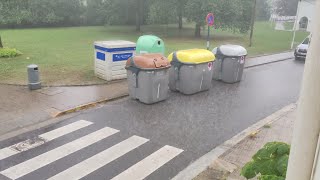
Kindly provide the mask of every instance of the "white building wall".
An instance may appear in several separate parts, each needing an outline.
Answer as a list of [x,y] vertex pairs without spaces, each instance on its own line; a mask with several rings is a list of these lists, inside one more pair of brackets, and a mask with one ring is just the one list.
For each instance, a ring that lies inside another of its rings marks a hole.
[[302,0],[300,3],[299,15],[298,13],[297,18],[298,16],[297,23],[298,23],[296,29],[297,30],[299,30],[300,26],[299,27],[299,23],[302,17],[307,17],[309,22],[308,23],[307,31],[310,32],[312,29],[312,20],[314,16],[315,12],[315,2],[311,1],[304,1]]

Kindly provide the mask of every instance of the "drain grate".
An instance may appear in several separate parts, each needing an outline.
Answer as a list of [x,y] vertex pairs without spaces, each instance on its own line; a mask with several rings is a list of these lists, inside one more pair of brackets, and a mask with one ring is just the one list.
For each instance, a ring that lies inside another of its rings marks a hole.
[[16,144],[10,147],[11,150],[12,148],[12,150],[20,152],[29,150],[30,149],[37,147],[45,143],[47,141],[43,138],[39,137],[34,137],[36,138],[29,139],[22,142]]

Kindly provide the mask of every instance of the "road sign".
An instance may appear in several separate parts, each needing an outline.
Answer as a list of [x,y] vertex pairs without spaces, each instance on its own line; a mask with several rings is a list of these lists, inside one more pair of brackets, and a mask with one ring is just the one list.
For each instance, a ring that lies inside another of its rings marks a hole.
[[207,25],[209,26],[213,26],[214,24],[214,17],[213,13],[209,13],[206,18]]
[[207,50],[209,50],[210,46],[210,26],[213,26],[214,24],[214,17],[213,13],[209,13],[206,18],[206,20],[208,27],[207,43]]

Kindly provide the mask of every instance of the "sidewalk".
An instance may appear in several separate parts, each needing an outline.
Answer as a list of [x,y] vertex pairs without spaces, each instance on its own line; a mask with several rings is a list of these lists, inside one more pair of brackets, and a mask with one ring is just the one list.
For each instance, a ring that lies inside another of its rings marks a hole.
[[[97,103],[107,102],[109,100],[126,96],[128,95],[127,81],[125,80],[104,85],[92,86],[64,87],[44,87],[43,89],[35,91],[29,91],[26,86],[0,85],[0,136],[13,131],[45,121],[57,116],[77,110],[93,106]],[[292,52],[286,52],[277,54],[250,58],[246,63],[246,68],[269,63],[275,62],[292,58],[293,54]]]
[[277,62],[294,58],[294,53],[291,51],[287,51],[289,52],[283,52],[283,53],[267,55],[263,56],[257,56],[259,57],[250,58],[247,62],[246,60],[245,68],[248,68],[261,65],[266,64]]
[[296,118],[296,106],[289,111],[285,113],[279,118],[276,116],[273,118],[272,123],[268,123],[258,130],[253,132],[242,140],[220,156],[215,160],[212,163],[208,168],[197,176],[194,180],[246,180],[246,178],[240,176],[241,169],[246,163],[250,161],[253,155],[267,143],[276,141],[290,143],[292,137],[294,121]]
[[69,87],[48,87],[35,91],[31,91],[25,86],[0,85],[0,136],[12,131],[14,131],[24,127],[39,123],[52,118],[69,111],[73,111],[88,106],[94,106],[97,101],[98,103],[125,96],[127,96],[127,85],[126,81],[119,81],[119,82],[110,84],[97,86]]

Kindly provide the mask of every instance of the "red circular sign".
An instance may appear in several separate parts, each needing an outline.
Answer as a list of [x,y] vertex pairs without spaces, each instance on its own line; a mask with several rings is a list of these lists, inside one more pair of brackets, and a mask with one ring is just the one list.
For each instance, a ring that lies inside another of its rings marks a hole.
[[209,26],[213,26],[214,24],[214,17],[213,13],[209,13],[206,18],[207,25]]

